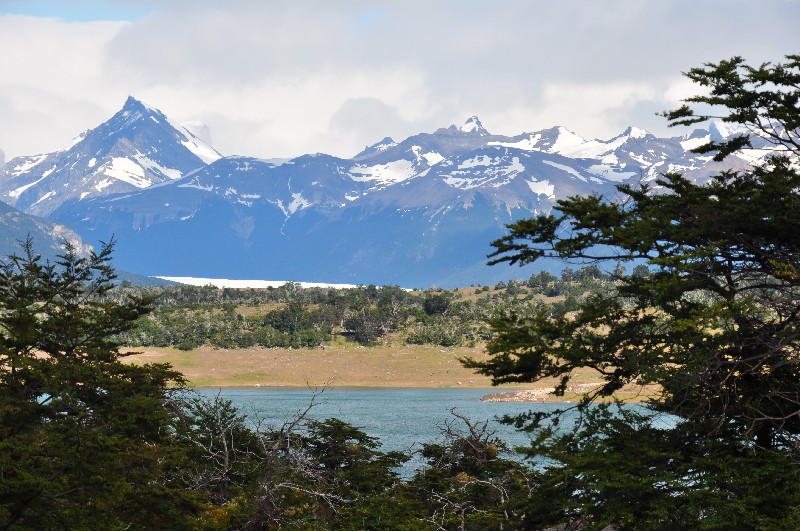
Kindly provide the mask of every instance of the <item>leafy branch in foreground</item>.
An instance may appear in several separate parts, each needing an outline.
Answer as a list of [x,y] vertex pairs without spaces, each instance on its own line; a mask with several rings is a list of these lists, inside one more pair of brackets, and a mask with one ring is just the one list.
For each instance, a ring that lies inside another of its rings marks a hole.
[[[663,113],[672,126],[698,124],[715,117],[744,128],[744,132],[722,142],[710,141],[694,150],[699,153],[715,152],[714,160],[721,161],[727,156],[743,148],[753,148],[752,138],[765,139],[769,144],[796,152],[800,151],[798,106],[800,102],[800,55],[788,55],[784,63],[777,64],[765,63],[757,67],[748,66],[740,56],[714,64],[708,64],[703,68],[693,68],[685,75],[700,86],[710,88],[710,93],[687,98],[686,102],[710,107],[709,112],[698,113],[687,104],[676,110]],[[714,116],[709,113],[721,108],[727,113]]]

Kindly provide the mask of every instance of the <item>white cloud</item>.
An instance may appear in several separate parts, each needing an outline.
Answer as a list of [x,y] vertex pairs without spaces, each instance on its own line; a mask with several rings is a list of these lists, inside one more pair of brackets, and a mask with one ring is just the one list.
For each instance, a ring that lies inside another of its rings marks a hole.
[[[387,135],[399,140],[409,134],[437,129],[477,113],[490,132],[513,134],[562,124],[584,137],[609,137],[631,124],[658,133],[667,132],[662,119],[653,115],[698,90],[679,75],[680,71],[738,54],[755,63],[796,52],[800,40],[793,26],[800,17],[800,1],[770,0],[758,3],[742,0],[647,2],[639,0],[556,2],[540,0],[500,2],[396,0],[377,4],[363,0],[278,2],[166,0],[146,2],[150,13],[130,22],[66,22],[56,19],[0,15],[0,47],[15,52],[0,55],[0,146],[9,157],[52,150],[69,143],[71,137],[111,116],[131,93],[180,121],[197,121],[207,125],[220,152],[273,158],[317,151],[348,156]],[[107,0],[109,6],[127,6],[134,2]]]

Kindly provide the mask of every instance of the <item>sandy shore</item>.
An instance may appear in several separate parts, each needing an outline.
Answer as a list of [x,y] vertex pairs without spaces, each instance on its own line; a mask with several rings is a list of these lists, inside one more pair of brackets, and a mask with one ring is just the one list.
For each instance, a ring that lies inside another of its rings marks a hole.
[[[576,402],[582,397],[595,391],[600,387],[600,383],[582,383],[568,386],[563,396],[555,396],[555,387],[542,387],[493,392],[486,395],[480,400],[490,402]],[[657,388],[653,386],[627,385],[613,396],[618,399],[631,402],[640,402],[646,400],[657,392]]]

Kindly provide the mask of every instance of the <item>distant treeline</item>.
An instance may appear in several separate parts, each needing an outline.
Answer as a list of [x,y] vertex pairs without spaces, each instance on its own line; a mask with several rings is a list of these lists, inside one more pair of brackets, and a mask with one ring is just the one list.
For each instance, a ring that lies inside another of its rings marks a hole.
[[298,283],[288,283],[277,288],[240,289],[203,286],[133,287],[124,284],[107,295],[121,300],[130,296],[155,296],[155,310],[138,321],[135,328],[121,337],[131,347],[172,347],[189,350],[205,345],[220,348],[276,347],[283,348],[317,347],[339,341],[370,345],[389,340],[415,344],[429,344],[451,347],[475,344],[490,337],[489,321],[522,304],[545,306],[554,314],[562,314],[576,307],[580,299],[596,292],[614,289],[614,274],[605,273],[595,265],[576,269],[566,268],[559,278],[544,271],[526,280],[512,280],[495,285],[447,290],[436,289],[407,291],[396,286],[361,286],[354,288],[302,288]]

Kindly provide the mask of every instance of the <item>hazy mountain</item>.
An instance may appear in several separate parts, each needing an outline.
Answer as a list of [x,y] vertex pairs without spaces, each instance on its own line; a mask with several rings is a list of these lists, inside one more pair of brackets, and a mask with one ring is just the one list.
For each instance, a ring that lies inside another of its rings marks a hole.
[[[35,254],[42,256],[42,261],[56,262],[59,256],[65,252],[67,243],[72,245],[80,256],[88,256],[92,249],[77,233],[65,226],[44,218],[26,214],[5,203],[0,202],[0,261],[4,261],[13,254],[19,255],[23,252],[22,245],[30,236]],[[117,269],[118,281],[126,280],[136,285],[165,285],[173,283]]]
[[80,254],[88,254],[91,247],[86,244],[78,234],[65,226],[44,218],[26,214],[5,203],[0,202],[0,257],[4,258],[14,253],[19,254],[21,250],[20,243],[31,237],[36,251],[45,258],[53,259],[59,254],[63,253],[65,241],[71,243]]

